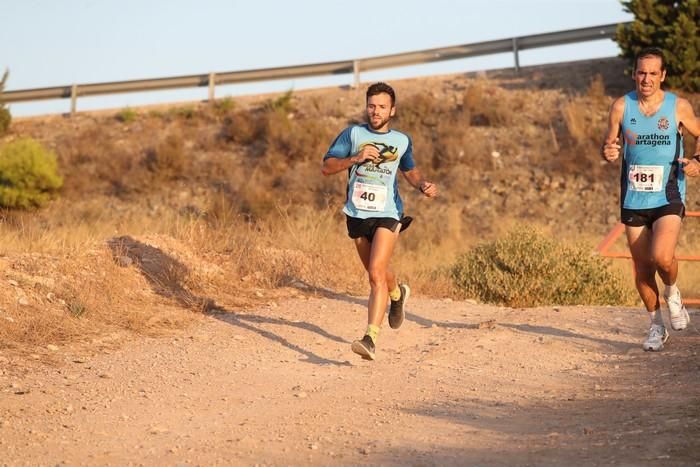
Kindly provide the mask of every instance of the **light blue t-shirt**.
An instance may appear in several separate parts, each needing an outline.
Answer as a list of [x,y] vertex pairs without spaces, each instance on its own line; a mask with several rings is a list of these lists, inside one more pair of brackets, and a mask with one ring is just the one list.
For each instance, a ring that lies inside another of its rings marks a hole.
[[403,205],[398,189],[397,170],[408,171],[415,167],[412,150],[412,141],[407,135],[396,130],[381,133],[373,131],[366,124],[345,128],[331,145],[323,159],[352,157],[366,145],[374,145],[380,153],[381,161],[376,164],[368,161],[361,165],[355,164],[349,168],[347,196],[343,212],[352,217],[363,218],[389,217],[400,220],[403,215]]
[[661,107],[651,116],[646,116],[639,110],[637,93],[633,91],[625,95],[625,104],[621,129],[624,140],[624,153],[621,176],[621,206],[626,209],[651,209],[674,203],[683,203],[685,199],[686,186],[684,173],[678,161],[683,155],[683,143],[676,119],[676,95],[666,91]]

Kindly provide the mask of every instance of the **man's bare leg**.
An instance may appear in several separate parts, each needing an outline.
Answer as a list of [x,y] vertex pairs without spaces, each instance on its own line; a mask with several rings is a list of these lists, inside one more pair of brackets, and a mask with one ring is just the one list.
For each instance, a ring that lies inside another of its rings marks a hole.
[[658,351],[663,349],[663,345],[668,338],[668,333],[663,322],[660,310],[659,293],[656,281],[657,266],[653,254],[653,232],[645,226],[638,227],[632,226],[626,226],[626,234],[635,269],[635,284],[648,313],[650,324],[649,332],[643,344],[643,349],[649,351]]
[[681,217],[676,215],[668,215],[660,217],[654,224],[653,229],[652,252],[658,273],[665,285],[664,297],[668,307],[671,326],[674,330],[683,330],[687,328],[689,321],[689,315],[682,302],[681,294],[676,284],[678,273],[678,262],[675,256],[675,251],[680,233],[682,222]]
[[[370,265],[370,258],[372,245],[367,238],[362,237],[362,238],[355,239],[355,245],[361,260],[366,271],[369,273]],[[386,268],[386,277],[387,289],[389,292],[395,289],[398,285],[397,278],[394,272],[390,268]]]
[[648,312],[653,314],[659,307],[659,293],[655,278],[656,272],[656,265],[652,256],[652,232],[645,226],[638,227],[626,226],[625,230],[629,247],[632,257],[635,273],[635,284],[641,298]]
[[678,273],[678,263],[675,257],[675,252],[681,228],[681,217],[674,215],[668,215],[658,218],[653,225],[653,233],[651,249],[653,259],[656,265],[658,273],[665,285],[675,285]]
[[[389,262],[399,234],[399,229],[393,232],[385,228],[378,228],[371,243],[365,239],[359,239],[355,241],[358,252],[368,273],[371,289],[368,306],[368,325],[365,337],[361,340],[353,342],[352,350],[367,359],[374,359],[374,348],[385,313],[389,293],[388,286],[388,279],[395,281],[394,273],[389,274]],[[368,335],[371,341],[366,341]]]

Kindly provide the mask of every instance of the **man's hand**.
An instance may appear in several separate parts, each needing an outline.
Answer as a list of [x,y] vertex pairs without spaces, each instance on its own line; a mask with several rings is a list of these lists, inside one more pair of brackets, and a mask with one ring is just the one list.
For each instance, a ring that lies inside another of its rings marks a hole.
[[686,176],[694,177],[700,175],[700,163],[697,159],[692,159],[680,158],[679,161]]
[[420,190],[426,197],[431,198],[437,196],[438,192],[437,186],[433,183],[428,181],[423,181],[420,186]]
[[608,162],[612,162],[618,159],[620,154],[621,147],[619,144],[619,137],[617,137],[612,141],[606,141],[602,147],[601,152],[602,157]]
[[368,144],[363,146],[361,150],[356,154],[352,158],[353,163],[358,164],[362,164],[366,161],[370,161],[375,164],[381,160],[379,152],[376,146]]

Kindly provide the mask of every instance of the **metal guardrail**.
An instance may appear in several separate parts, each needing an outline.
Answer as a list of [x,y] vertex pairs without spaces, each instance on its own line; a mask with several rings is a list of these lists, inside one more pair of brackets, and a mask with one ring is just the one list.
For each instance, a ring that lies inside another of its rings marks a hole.
[[76,84],[53,87],[6,91],[0,94],[0,102],[11,103],[63,98],[71,98],[71,114],[76,113],[78,96],[88,96],[209,86],[209,101],[215,100],[215,85],[268,81],[301,77],[316,77],[352,73],[354,86],[360,85],[360,72],[403,66],[416,65],[448,60],[510,52],[514,53],[514,69],[519,70],[519,51],[528,49],[610,38],[614,37],[618,23],[605,25],[467,44],[455,46],[336,62],[272,68],[150,79],[88,84]]

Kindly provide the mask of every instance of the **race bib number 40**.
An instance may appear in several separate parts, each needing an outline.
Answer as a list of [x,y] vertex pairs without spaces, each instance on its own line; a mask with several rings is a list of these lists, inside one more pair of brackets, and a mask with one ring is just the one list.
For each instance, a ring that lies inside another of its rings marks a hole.
[[367,184],[358,182],[355,182],[353,186],[353,192],[352,201],[355,207],[360,210],[371,211],[383,211],[385,207],[387,195],[387,186]]
[[657,192],[661,191],[663,178],[663,166],[647,165],[631,165],[629,171],[628,177],[630,189],[634,191],[649,192]]

